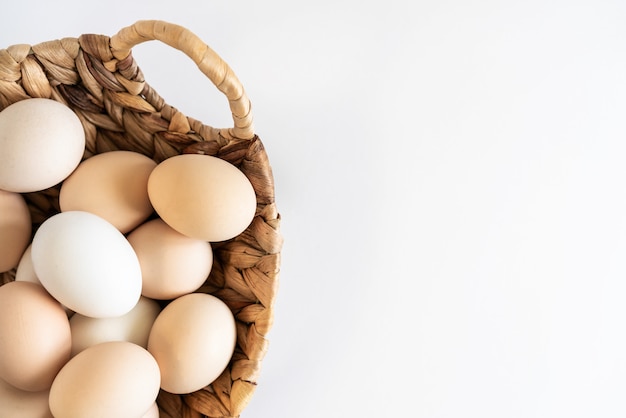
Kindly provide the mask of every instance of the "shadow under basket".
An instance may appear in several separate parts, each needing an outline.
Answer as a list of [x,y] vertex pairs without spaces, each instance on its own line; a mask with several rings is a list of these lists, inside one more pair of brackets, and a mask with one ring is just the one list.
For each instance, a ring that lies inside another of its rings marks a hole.
[[[228,161],[240,169],[251,182],[257,197],[257,208],[253,221],[245,231],[231,240],[213,244],[214,263],[211,273],[199,291],[212,294],[224,301],[234,313],[237,326],[237,342],[234,354],[227,368],[217,380],[199,391],[185,395],[176,395],[161,391],[157,400],[162,418],[238,417],[249,402],[257,385],[261,364],[268,347],[266,336],[273,324],[273,307],[277,291],[282,239],[279,228],[280,217],[275,204],[273,176],[267,155],[261,141],[253,130],[250,102],[241,84],[228,65],[193,33],[183,27],[162,21],[139,21],[111,36],[86,34],[76,38],[66,38],[33,45],[16,45],[0,50],[0,110],[18,101],[30,98],[48,98],[63,103],[73,110],[82,122],[86,136],[85,159],[97,154],[115,150],[128,150],[147,155],[158,163],[172,156],[187,153],[212,155]],[[131,54],[131,48],[143,41],[158,40],[185,53],[227,98],[234,122],[232,128],[216,129],[186,116],[165,102],[145,81],[142,73]],[[34,232],[44,220],[59,212],[59,185],[40,192],[23,194],[31,212]],[[14,269],[1,275],[1,285],[15,279]]]

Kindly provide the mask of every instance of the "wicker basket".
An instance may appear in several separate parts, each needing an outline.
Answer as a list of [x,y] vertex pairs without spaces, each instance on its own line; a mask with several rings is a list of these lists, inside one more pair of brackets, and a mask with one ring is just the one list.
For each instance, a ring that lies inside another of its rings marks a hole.
[[[223,300],[232,310],[237,321],[238,338],[235,353],[228,367],[220,377],[208,387],[188,395],[175,395],[160,391],[158,402],[162,417],[237,417],[247,405],[256,387],[261,363],[268,346],[266,336],[273,323],[273,306],[277,290],[282,239],[279,229],[280,218],[275,205],[273,178],[270,165],[262,143],[253,130],[250,103],[240,82],[225,62],[195,35],[183,27],[160,21],[140,21],[111,37],[90,34],[32,45],[16,45],[0,50],[0,110],[15,102],[32,97],[50,98],[66,104],[77,114],[83,124],[86,135],[86,148],[84,158],[111,150],[129,150],[142,153],[158,162],[180,153],[195,153],[213,155],[235,164],[250,180],[257,194],[257,210],[253,221],[246,231],[232,240],[214,244],[214,267],[200,291],[213,294]],[[142,73],[131,54],[131,47],[148,40],[159,40],[185,53],[228,99],[234,123],[233,128],[215,129],[186,116],[165,102],[145,81]],[[46,219],[58,211],[59,186],[43,191],[24,195],[31,211],[34,231]],[[0,276],[2,284],[15,279],[15,269]]]

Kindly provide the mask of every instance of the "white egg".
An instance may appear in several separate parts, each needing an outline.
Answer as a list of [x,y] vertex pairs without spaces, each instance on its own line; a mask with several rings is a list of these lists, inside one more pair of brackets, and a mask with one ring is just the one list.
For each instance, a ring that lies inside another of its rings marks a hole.
[[142,280],[139,262],[135,253],[125,237],[113,225],[94,214],[78,211],[71,211],[57,214],[47,219],[36,232],[32,244],[32,260],[35,273],[48,292],[69,309],[86,316],[101,318],[120,316],[129,312],[137,303],[140,297]]
[[50,99],[34,98],[19,101],[7,107],[0,112],[0,189],[15,192],[32,192],[46,189],[60,183],[77,167],[83,157],[85,145],[85,133],[79,118],[70,108],[63,104]]

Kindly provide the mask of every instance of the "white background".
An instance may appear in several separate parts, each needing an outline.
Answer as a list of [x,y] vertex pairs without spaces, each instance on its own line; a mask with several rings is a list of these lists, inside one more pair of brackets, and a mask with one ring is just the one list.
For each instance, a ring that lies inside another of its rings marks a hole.
[[[215,49],[235,70],[252,99],[257,129],[272,160],[285,243],[274,327],[256,394],[243,416],[249,418],[386,417],[397,416],[423,418],[626,417],[626,303],[626,24],[626,3],[620,0],[482,1],[262,1],[110,1],[104,2],[31,0],[3,4],[0,46],[38,42],[91,32],[110,35],[139,19],[163,19],[188,27]],[[137,46],[135,54],[148,80],[166,100],[189,115],[219,127],[230,125],[226,103],[186,58],[158,43]]]

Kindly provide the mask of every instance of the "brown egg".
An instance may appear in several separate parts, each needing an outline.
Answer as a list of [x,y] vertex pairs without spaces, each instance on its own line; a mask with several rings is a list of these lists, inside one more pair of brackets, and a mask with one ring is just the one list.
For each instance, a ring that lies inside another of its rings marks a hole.
[[41,391],[49,388],[57,373],[70,358],[71,346],[70,324],[65,311],[61,304],[48,294],[42,286],[32,282],[10,282],[0,287],[0,354],[0,379],[20,389],[30,391]]
[[154,322],[148,342],[148,350],[155,358],[161,371],[161,388],[171,393],[182,394],[198,390],[213,382],[226,368],[233,354],[236,342],[236,326],[233,314],[225,303],[212,295],[200,293],[193,293],[177,298],[165,307]]
[[7,271],[17,266],[30,241],[32,228],[31,223],[31,216],[26,203],[21,194],[17,193],[0,190],[0,272]]
[[149,176],[156,165],[154,161],[142,154],[129,151],[112,151],[93,156],[80,164],[76,169],[63,183],[60,190],[59,203],[62,211],[87,211],[99,216],[113,224],[121,233],[127,233],[149,217],[153,210],[147,194],[147,184]]
[[235,237],[246,229],[254,217],[256,209],[256,195],[248,178],[235,166],[219,158],[205,155],[191,154],[183,154],[166,159],[153,170],[148,181],[148,193],[154,209],[165,222],[179,232],[190,237],[211,242],[223,241]]
[[85,418],[142,417],[153,405],[159,392],[160,372],[157,364],[154,359],[146,350],[135,344],[124,341],[113,341],[98,344],[83,350],[70,360],[58,374],[50,389],[50,409],[55,417],[64,418]]
[[197,290],[204,282],[211,271],[213,258],[212,249],[208,242],[188,237],[176,231],[160,219],[156,219],[141,225],[128,236],[128,240],[137,255],[141,267],[142,279],[142,294],[149,298],[165,300],[172,299]]

